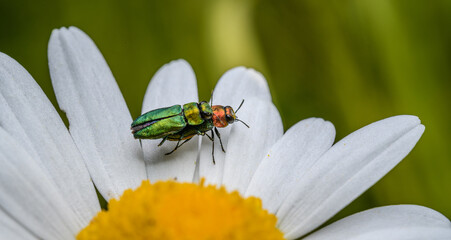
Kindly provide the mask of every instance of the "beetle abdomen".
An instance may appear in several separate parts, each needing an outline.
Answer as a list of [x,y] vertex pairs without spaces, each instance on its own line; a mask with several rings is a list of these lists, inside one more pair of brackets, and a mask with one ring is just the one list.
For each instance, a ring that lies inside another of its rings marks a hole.
[[138,125],[140,125],[157,120],[158,120],[170,117],[177,115],[179,115],[182,113],[182,109],[181,105],[174,105],[170,107],[156,109],[145,113],[140,116],[135,120],[133,122],[131,125],[132,128]]
[[178,115],[171,117],[162,119],[155,121],[149,122],[138,126],[146,126],[140,129],[134,128],[134,129],[138,130],[133,133],[135,138],[150,139],[157,139],[162,138],[168,135],[176,133],[182,130],[186,126],[186,122],[183,116]]
[[132,132],[135,138],[158,139],[181,130],[186,126],[186,122],[184,117],[182,114],[182,109],[181,105],[175,105],[170,107],[157,109],[145,113],[137,118],[131,125]]

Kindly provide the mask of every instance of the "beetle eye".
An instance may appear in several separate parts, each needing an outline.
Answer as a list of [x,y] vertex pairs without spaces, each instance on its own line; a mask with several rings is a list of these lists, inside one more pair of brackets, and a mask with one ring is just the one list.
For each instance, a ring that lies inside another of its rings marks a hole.
[[226,121],[230,124],[234,122],[234,118],[230,115],[226,115]]

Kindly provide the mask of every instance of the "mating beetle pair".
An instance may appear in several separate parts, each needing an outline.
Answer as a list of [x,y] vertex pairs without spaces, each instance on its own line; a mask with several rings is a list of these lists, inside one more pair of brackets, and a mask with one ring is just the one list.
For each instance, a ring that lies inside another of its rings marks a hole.
[[[162,139],[158,146],[161,146],[166,140],[173,141],[178,141],[176,146],[171,152],[165,153],[167,155],[172,153],[185,143],[192,139],[196,135],[206,135],[212,142],[212,149],[213,163],[215,163],[214,154],[214,142],[215,132],[219,139],[222,151],[225,152],[218,129],[216,128],[224,128],[238,120],[249,128],[248,125],[236,117],[236,113],[241,107],[245,100],[243,100],[235,112],[231,106],[212,105],[204,101],[199,103],[193,102],[182,105],[174,105],[170,107],[155,109],[141,115],[131,124],[131,129],[133,134],[136,139]],[[206,133],[211,130],[211,136]]]

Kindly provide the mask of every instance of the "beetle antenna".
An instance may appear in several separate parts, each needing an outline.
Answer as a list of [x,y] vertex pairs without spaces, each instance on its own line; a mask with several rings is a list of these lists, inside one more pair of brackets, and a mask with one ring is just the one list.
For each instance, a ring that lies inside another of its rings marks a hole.
[[244,124],[247,128],[250,128],[248,124],[247,124],[243,121],[237,118],[235,120],[240,122]]
[[244,102],[244,98],[235,112],[236,113],[237,113],[243,104]]

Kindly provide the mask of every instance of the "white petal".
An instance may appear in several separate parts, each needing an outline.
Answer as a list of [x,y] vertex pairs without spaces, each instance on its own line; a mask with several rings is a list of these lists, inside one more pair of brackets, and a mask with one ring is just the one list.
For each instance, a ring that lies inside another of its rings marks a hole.
[[228,190],[237,190],[244,195],[253,175],[263,158],[270,148],[283,134],[283,126],[282,121],[276,107],[270,102],[260,100],[256,98],[250,98],[245,101],[246,106],[243,106],[239,111],[239,118],[246,122],[251,127],[248,128],[239,122],[235,122],[230,132],[226,157],[224,167],[224,178],[222,184],[224,184]]
[[273,213],[275,213],[283,201],[293,190],[297,184],[297,179],[304,175],[310,169],[323,153],[327,151],[332,145],[335,135],[335,131],[334,127],[331,123],[318,118],[311,118],[302,121],[291,127],[277,143],[272,146],[268,154],[267,154],[258,168],[249,186],[246,196],[257,196],[261,198],[263,203],[264,208]]
[[[264,101],[271,101],[271,95],[265,78],[259,73],[252,69],[248,69],[243,67],[237,67],[228,71],[221,77],[216,86],[213,95],[213,105],[231,106],[235,109],[237,108],[243,99],[258,98]],[[205,178],[207,183],[216,184],[222,184],[225,154],[221,150],[218,139],[216,139],[215,150],[215,156],[216,164],[212,163],[211,142],[206,140],[202,142],[201,152],[200,153],[200,166],[199,171],[201,176]],[[227,127],[219,130],[225,151],[227,151],[228,140],[231,127]],[[243,108],[247,105],[245,101]]]
[[432,240],[447,240],[451,239],[451,229],[437,228],[426,228],[418,227],[420,228],[409,229],[411,228],[403,229],[396,229],[382,230],[376,233],[367,233],[351,239],[358,240],[378,240],[382,239],[387,240],[425,240],[423,239]]
[[178,59],[164,65],[155,73],[148,86],[143,102],[142,113],[158,108],[191,102],[198,102],[197,84],[195,74],[189,63],[182,59]]
[[0,207],[3,211],[32,232],[37,236],[43,239],[70,239],[82,228],[84,223],[80,221],[60,194],[55,184],[48,178],[46,174],[41,168],[15,140],[2,128],[0,128],[0,170]]
[[[142,113],[155,109],[175,105],[181,105],[191,102],[198,102],[197,85],[195,75],[190,65],[184,60],[180,59],[165,65],[159,69],[152,79],[147,89],[144,99]],[[183,182],[192,182],[198,153],[198,137],[193,137],[193,139],[186,143],[181,148],[169,155],[164,155],[175,148],[176,142],[167,141],[160,147],[157,146],[161,140],[142,140],[142,145],[146,162],[146,166],[149,179],[153,182],[159,180],[176,179]]]
[[70,132],[85,161],[94,182],[99,190],[106,199],[117,198],[126,189],[137,187],[146,176],[145,167],[139,142],[135,140],[130,132],[130,125],[132,120],[127,107],[113,76],[100,52],[90,38],[79,29],[72,27],[68,29],[53,30],[49,43],[49,64],[52,82],[59,105],[66,113],[70,124]]
[[267,82],[263,75],[253,69],[242,67],[237,67],[227,71],[219,80],[215,88],[213,96],[213,105],[228,105],[233,107],[237,107],[241,103],[242,99],[246,99],[254,97],[259,98],[266,101],[271,101],[271,96]]
[[20,142],[35,162],[44,169],[58,187],[64,198],[83,223],[87,224],[100,209],[98,200],[88,172],[82,158],[67,129],[52,105],[40,88],[26,70],[10,57],[0,53],[0,124],[16,141]]
[[288,238],[296,238],[312,230],[327,220],[369,188],[389,171],[409,153],[419,139],[424,130],[424,126],[420,124],[420,120],[414,116],[396,116],[373,123],[349,135],[336,144],[320,158],[308,172],[299,178],[296,188],[285,200],[276,215],[279,220],[279,228],[284,232]]
[[449,220],[441,214],[431,209],[425,207],[413,205],[395,205],[375,208],[355,214],[340,220],[313,233],[304,239],[308,240],[331,239],[339,240],[356,239],[385,239],[389,240],[404,239],[450,239],[451,235],[451,224]]
[[15,240],[25,240],[38,239],[37,237],[33,236],[31,232],[18,223],[8,215],[1,209],[0,210],[0,239]]

